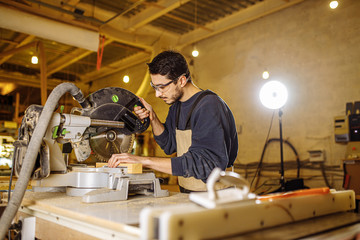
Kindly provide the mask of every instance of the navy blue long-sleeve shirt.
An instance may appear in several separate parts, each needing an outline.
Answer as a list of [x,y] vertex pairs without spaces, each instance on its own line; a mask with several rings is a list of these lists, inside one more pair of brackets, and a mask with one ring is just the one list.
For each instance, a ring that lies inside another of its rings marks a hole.
[[[172,174],[176,176],[193,177],[203,180],[205,182],[210,173],[216,166],[224,170],[228,167],[232,166],[236,158],[238,150],[238,140],[234,118],[231,111],[225,102],[218,95],[206,95],[198,103],[192,113],[190,121],[192,133],[192,143],[188,151],[181,156],[171,158],[172,170]],[[165,129],[161,135],[155,137],[156,141],[164,151],[168,155],[177,151],[176,144],[175,130],[176,126],[176,112],[181,103],[181,108],[178,125],[178,130],[184,130],[186,127],[186,121],[190,110],[197,97],[202,92],[199,92],[183,103],[177,102],[170,106],[168,115],[164,125]]]

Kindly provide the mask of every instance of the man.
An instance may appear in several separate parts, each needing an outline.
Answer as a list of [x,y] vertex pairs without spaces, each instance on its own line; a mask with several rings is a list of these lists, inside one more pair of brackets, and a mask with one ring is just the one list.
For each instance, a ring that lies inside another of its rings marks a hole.
[[140,99],[145,107],[134,107],[135,113],[142,119],[149,117],[156,141],[167,154],[177,153],[177,157],[169,158],[146,157],[129,154],[115,154],[109,159],[108,166],[115,167],[122,163],[141,163],[146,167],[159,171],[177,176],[181,192],[206,191],[206,181],[213,168],[218,167],[223,170],[232,166],[236,158],[238,149],[238,141],[234,118],[230,110],[224,101],[214,93],[208,90],[204,91],[195,86],[192,81],[186,60],[181,54],[173,51],[164,51],[155,57],[148,65],[151,78],[150,84],[154,88],[156,96],[160,98],[166,103],[170,105],[169,112],[165,124],[161,123],[151,106],[144,99]]

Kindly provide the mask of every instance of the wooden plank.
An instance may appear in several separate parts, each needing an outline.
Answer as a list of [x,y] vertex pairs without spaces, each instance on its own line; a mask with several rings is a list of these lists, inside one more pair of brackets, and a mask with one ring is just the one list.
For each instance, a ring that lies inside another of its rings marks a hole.
[[[132,174],[141,174],[143,172],[142,169],[142,164],[140,163],[122,163],[118,165],[121,167],[127,167],[127,173]],[[96,168],[100,168],[104,166],[107,166],[107,163],[97,162],[96,164]]]

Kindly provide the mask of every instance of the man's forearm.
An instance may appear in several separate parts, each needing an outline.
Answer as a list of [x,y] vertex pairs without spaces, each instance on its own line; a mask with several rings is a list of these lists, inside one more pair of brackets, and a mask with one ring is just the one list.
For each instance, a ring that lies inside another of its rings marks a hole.
[[151,121],[151,125],[153,130],[154,135],[157,136],[161,135],[165,129],[164,125],[162,124],[156,115],[155,115]]
[[142,161],[141,162],[144,166],[155,170],[158,171],[169,174],[172,174],[171,158],[167,158],[151,157],[150,158],[144,157],[145,159]]

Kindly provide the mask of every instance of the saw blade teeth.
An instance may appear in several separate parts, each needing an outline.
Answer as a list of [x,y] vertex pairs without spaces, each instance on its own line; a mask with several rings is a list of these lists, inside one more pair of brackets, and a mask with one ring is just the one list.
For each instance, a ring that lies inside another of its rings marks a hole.
[[116,143],[112,142],[112,146],[115,151],[113,151],[113,153],[116,152],[118,153],[122,151],[121,150],[117,148]]
[[129,148],[127,152],[130,153],[132,152],[134,144],[135,138],[135,134],[132,134],[131,137],[131,141],[130,139],[131,143],[130,144],[131,148]]
[[90,145],[94,153],[95,158],[100,161],[103,162],[107,162],[113,154],[120,153],[131,153],[132,151],[135,138],[135,134],[127,135],[117,132],[117,138],[113,141],[111,141],[106,138],[106,134],[101,133],[101,136],[97,135],[90,138]]

